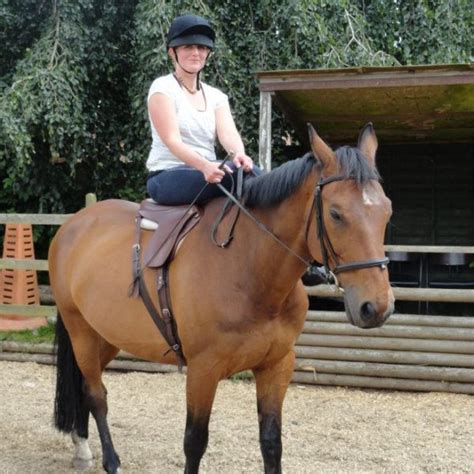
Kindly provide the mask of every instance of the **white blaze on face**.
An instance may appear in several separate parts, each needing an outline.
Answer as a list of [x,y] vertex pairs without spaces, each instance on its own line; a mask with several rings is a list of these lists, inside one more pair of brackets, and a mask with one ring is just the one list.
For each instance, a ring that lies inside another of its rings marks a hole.
[[363,201],[364,205],[369,206],[369,207],[375,205],[379,203],[379,197],[376,191],[372,188],[365,186],[362,193]]

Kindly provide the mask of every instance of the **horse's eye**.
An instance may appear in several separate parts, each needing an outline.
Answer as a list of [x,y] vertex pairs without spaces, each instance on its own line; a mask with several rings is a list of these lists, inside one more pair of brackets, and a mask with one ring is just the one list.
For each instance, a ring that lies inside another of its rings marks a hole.
[[335,210],[333,209],[330,210],[330,215],[333,220],[337,222],[340,222],[342,219],[341,215]]

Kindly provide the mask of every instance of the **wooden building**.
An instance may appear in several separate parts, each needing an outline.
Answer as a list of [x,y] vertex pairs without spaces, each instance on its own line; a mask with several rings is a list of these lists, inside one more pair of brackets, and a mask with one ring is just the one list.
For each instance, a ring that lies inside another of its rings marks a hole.
[[301,142],[308,148],[306,123],[311,122],[321,136],[333,146],[353,143],[363,125],[369,121],[373,123],[379,140],[378,165],[384,181],[384,188],[393,201],[395,211],[393,221],[388,231],[387,244],[439,245],[456,245],[469,246],[474,244],[474,65],[449,65],[445,66],[415,66],[384,68],[357,68],[333,70],[272,71],[259,73],[261,101],[260,163],[267,169],[271,167],[270,121],[272,100],[295,128]]
[[[267,170],[271,168],[271,124],[272,106],[278,107],[293,126],[305,152],[309,149],[306,124],[310,121],[324,140],[334,147],[354,144],[360,130],[370,120],[374,125],[379,142],[377,163],[386,193],[392,199],[394,214],[386,234],[386,249],[392,261],[390,267],[398,314],[393,315],[385,328],[365,331],[348,326],[340,303],[337,311],[329,312],[313,306],[296,350],[298,358],[294,381],[308,383],[416,390],[443,390],[474,394],[474,64],[452,65],[354,68],[331,70],[269,71],[258,73],[260,93],[260,165]],[[307,289],[310,296],[337,298],[335,291],[321,285]]]
[[[260,162],[265,169],[271,168],[271,110],[273,101],[294,127],[303,146],[301,151],[309,149],[306,123],[312,123],[320,135],[333,146],[353,143],[363,125],[369,121],[373,122],[379,142],[377,163],[383,179],[384,189],[393,202],[394,216],[387,230],[386,244],[391,245],[457,247],[466,248],[468,254],[474,244],[474,65],[416,66],[384,68],[356,68],[333,70],[272,71],[259,73],[261,97]],[[470,279],[469,271],[462,278]]]

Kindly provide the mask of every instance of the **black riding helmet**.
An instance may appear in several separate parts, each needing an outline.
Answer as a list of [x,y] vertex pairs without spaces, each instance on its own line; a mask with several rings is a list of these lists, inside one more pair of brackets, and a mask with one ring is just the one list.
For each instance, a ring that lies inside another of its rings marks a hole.
[[167,37],[167,48],[174,48],[183,45],[200,45],[205,46],[212,50],[214,48],[215,32],[206,19],[195,15],[184,15],[175,18],[170,26]]

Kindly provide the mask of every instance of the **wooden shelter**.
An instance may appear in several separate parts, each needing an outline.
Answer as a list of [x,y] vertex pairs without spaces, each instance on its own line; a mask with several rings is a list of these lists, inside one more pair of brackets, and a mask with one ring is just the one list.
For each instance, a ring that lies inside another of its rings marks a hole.
[[266,169],[270,163],[271,113],[272,98],[295,128],[298,135],[303,144],[308,144],[306,123],[313,123],[320,135],[334,144],[351,143],[365,121],[373,121],[381,144],[422,143],[474,143],[474,64],[391,67],[370,67],[334,69],[271,71],[258,73],[261,96],[260,147],[260,160]]
[[372,67],[325,70],[270,71],[258,73],[261,97],[260,146],[260,165],[267,170],[271,168],[271,112],[272,100],[294,127],[304,150],[309,148],[306,123],[312,123],[320,135],[333,146],[353,143],[365,122],[373,122],[379,141],[378,166],[383,178],[386,191],[394,203],[395,214],[387,238],[387,244],[438,245],[470,246],[474,244],[474,64],[388,67]]
[[[377,163],[386,193],[392,200],[394,213],[386,234],[386,250],[392,260],[390,273],[395,295],[397,313],[391,317],[387,326],[377,330],[364,331],[351,328],[343,312],[335,291],[323,285],[307,288],[309,295],[319,297],[311,307],[303,333],[298,342],[295,382],[416,390],[444,390],[474,394],[474,229],[474,64],[457,65],[352,68],[332,70],[271,71],[258,73],[260,93],[260,166],[267,170],[271,169],[271,128],[272,102],[277,106],[294,128],[301,146],[301,154],[309,149],[306,123],[312,123],[321,137],[334,147],[354,143],[361,128],[369,121],[373,123],[379,140]],[[321,297],[335,304],[321,307]]]

